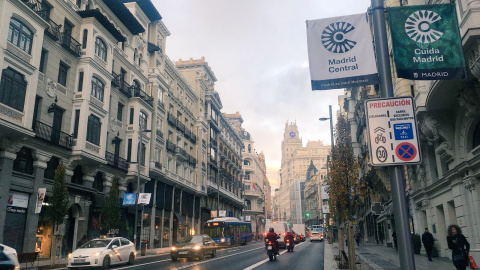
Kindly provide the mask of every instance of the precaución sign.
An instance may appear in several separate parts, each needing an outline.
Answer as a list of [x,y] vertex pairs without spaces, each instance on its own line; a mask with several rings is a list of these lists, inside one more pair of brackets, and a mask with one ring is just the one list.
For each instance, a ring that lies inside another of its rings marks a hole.
[[386,166],[393,165],[412,164],[421,162],[421,158],[414,109],[414,103],[412,97],[397,97],[399,98],[377,99],[366,100],[366,106],[367,126],[369,138],[369,143],[372,165],[377,166]]

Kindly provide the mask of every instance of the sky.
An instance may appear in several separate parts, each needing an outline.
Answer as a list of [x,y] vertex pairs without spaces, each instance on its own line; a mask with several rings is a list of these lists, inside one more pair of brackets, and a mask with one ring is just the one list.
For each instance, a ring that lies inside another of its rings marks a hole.
[[370,0],[340,0],[336,1],[318,0],[152,0],[162,16],[164,22],[172,35],[167,38],[166,53],[172,61],[194,59],[200,59],[203,55],[217,78],[215,89],[220,95],[223,106],[222,113],[231,113],[240,112],[244,121],[243,126],[251,135],[255,143],[256,152],[265,154],[267,169],[267,176],[272,186],[277,186],[277,172],[280,168],[281,158],[281,143],[286,122],[296,122],[304,145],[309,141],[321,140],[330,146],[330,132],[329,121],[318,121],[319,117],[328,117],[328,105],[332,105],[334,112],[338,110],[338,96],[344,94],[342,89],[326,91],[312,91],[310,84],[305,21],[367,12]]

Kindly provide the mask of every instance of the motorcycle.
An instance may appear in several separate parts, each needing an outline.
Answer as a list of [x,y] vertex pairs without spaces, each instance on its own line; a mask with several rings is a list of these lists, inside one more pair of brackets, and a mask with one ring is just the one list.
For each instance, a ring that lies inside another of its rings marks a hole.
[[270,261],[276,260],[277,254],[275,250],[275,245],[274,243],[270,241],[266,241],[266,246],[267,254],[268,256]]
[[294,246],[292,242],[291,244],[289,239],[288,239],[287,238],[286,243],[287,252],[293,252]]

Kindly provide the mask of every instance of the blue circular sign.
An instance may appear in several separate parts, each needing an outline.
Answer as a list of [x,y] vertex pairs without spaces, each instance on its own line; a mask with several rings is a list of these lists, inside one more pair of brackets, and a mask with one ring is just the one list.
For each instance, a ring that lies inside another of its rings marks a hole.
[[295,137],[296,133],[292,131],[289,133],[290,137],[293,137],[291,138]]

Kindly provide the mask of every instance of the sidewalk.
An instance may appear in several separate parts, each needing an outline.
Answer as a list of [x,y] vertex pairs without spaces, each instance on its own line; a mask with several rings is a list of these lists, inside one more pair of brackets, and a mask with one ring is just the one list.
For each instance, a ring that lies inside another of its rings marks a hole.
[[[362,263],[362,270],[381,269],[396,270],[400,270],[399,253],[394,249],[379,245],[367,243],[363,243],[359,246],[355,246],[355,253],[359,256]],[[428,261],[427,255],[414,255],[416,269],[434,269],[438,270],[451,269],[455,268],[449,258],[432,258],[433,262]],[[324,269],[338,269],[336,260],[335,262],[333,255],[338,255],[338,242],[331,245],[325,242]]]

